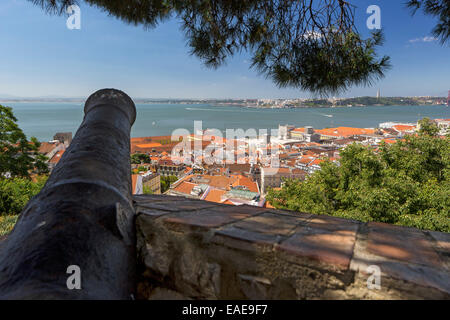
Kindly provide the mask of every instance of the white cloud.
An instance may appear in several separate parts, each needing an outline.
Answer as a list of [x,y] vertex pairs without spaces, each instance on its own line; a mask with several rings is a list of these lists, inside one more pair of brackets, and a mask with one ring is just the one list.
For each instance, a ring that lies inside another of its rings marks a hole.
[[301,35],[304,39],[312,39],[317,40],[322,38],[323,37],[322,33],[321,33],[314,31],[308,31]]
[[438,40],[437,38],[430,36],[426,36],[422,38],[417,38],[409,40],[409,43],[424,42],[433,42]]

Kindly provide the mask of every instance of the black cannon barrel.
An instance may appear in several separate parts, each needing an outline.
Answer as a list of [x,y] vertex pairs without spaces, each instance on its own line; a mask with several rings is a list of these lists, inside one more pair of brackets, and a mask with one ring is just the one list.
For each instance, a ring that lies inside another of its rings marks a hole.
[[130,151],[130,129],[136,118],[136,110],[132,99],[123,92],[113,89],[103,89],[90,96],[84,105],[85,116],[70,146],[65,152],[40,193],[29,202],[21,214],[15,228],[5,241],[0,244],[0,299],[131,299],[135,288],[135,250],[134,213],[131,196]]

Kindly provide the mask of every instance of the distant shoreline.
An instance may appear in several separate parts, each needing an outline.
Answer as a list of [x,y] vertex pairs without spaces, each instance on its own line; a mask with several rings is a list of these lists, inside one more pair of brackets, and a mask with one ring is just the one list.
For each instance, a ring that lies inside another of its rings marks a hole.
[[[315,108],[337,108],[360,107],[376,107],[399,106],[446,106],[446,98],[442,97],[384,97],[380,98],[370,97],[358,97],[356,98],[326,99],[265,99],[261,100],[255,99],[162,99],[146,99],[142,98],[134,99],[136,104],[158,104],[191,105],[208,104],[215,107],[232,107],[258,109],[292,109]],[[9,98],[0,98],[0,104],[15,103],[77,103],[84,104],[86,99],[76,98],[51,98],[33,99],[19,98],[15,99]]]
[[[395,106],[373,107],[335,108],[315,108],[275,109],[261,110],[243,107],[216,107],[206,104],[198,105],[176,104],[172,105],[162,104],[136,104],[138,116],[132,130],[132,137],[140,137],[166,135],[170,135],[177,129],[185,129],[193,133],[195,129],[195,121],[202,121],[202,129],[215,128],[219,130],[234,129],[256,129],[254,130],[277,128],[279,124],[290,124],[299,127],[311,125],[316,128],[335,127],[342,126],[366,128],[378,127],[379,123],[392,121],[406,123],[413,123],[424,117],[436,118],[450,118],[450,108],[442,106],[413,106],[405,107]],[[27,136],[35,136],[41,141],[50,141],[56,132],[70,132],[75,133],[83,117],[83,108],[81,103],[32,103],[28,101],[28,103],[4,103],[4,105],[12,107],[14,114],[17,118],[19,125]]]

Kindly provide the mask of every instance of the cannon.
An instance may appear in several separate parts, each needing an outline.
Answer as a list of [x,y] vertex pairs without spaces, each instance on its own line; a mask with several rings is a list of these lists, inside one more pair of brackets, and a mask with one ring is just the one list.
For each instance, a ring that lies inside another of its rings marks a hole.
[[0,299],[132,299],[134,294],[136,258],[135,249],[134,212],[131,194],[130,141],[130,130],[136,118],[136,111],[134,103],[130,97],[121,91],[113,89],[104,89],[96,92],[87,99],[84,109],[84,118],[72,142],[51,174],[44,187],[38,195],[31,199],[22,212],[15,227],[7,239],[0,244]]

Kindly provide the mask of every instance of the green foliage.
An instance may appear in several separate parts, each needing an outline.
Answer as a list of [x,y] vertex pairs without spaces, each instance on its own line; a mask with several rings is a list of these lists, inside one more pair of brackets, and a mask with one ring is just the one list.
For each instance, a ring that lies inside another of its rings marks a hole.
[[143,188],[143,194],[153,194],[153,192],[150,188],[150,187],[144,185]]
[[0,216],[5,215],[16,215],[20,213],[31,198],[40,192],[46,181],[47,177],[43,176],[38,178],[36,182],[30,180],[25,178],[14,178],[8,179],[6,178],[0,179]]
[[143,166],[141,166],[137,168],[138,173],[142,172],[146,172],[148,169],[145,167]]
[[4,236],[10,233],[12,230],[14,226],[17,221],[18,217],[18,215],[11,215],[1,216],[0,214],[0,237]]
[[178,180],[178,177],[174,176],[162,176],[160,177],[161,185],[161,193],[163,193],[169,190],[171,184]]
[[30,178],[30,173],[43,174],[48,173],[48,168],[45,156],[38,152],[40,144],[35,137],[31,137],[31,142],[27,140],[25,135],[17,124],[17,120],[13,113],[12,108],[6,107],[0,105],[0,176],[10,175],[12,177],[23,177]]
[[[364,97],[347,98],[337,101],[336,104],[338,106],[357,105],[370,106],[380,105],[385,106],[402,106],[421,105],[425,105],[430,104],[426,101],[430,99],[425,99],[414,97],[379,97],[381,98],[374,97],[370,97],[366,96]],[[436,101],[440,98],[432,98],[431,101]]]
[[[155,27],[159,23],[173,17],[179,20],[192,54],[198,57],[209,67],[216,68],[222,65],[235,54],[245,50],[252,55],[252,67],[281,87],[289,86],[318,93],[331,93],[344,90],[354,85],[367,84],[383,76],[389,65],[389,57],[379,57],[376,50],[384,42],[380,32],[375,32],[365,40],[355,27],[355,6],[346,1],[339,0],[317,1],[310,0],[300,1],[284,0],[278,1],[264,0],[168,0],[164,1],[152,0],[125,1],[121,0],[84,0],[89,4],[97,7],[109,14],[129,23],[146,27]],[[49,11],[62,14],[66,6],[76,0],[29,0]]]
[[17,124],[17,120],[14,115],[11,108],[0,105],[0,236],[7,234],[11,231],[17,219],[18,215],[23,209],[30,199],[40,191],[48,178],[45,176],[38,177],[36,182],[32,181],[30,175],[33,174],[44,174],[48,172],[48,167],[46,163],[46,157],[38,152],[40,144],[35,137],[31,138],[31,142],[27,140],[25,135]]
[[430,125],[431,131],[425,129],[417,135],[411,135],[393,145],[383,145],[378,152],[358,144],[350,145],[341,152],[340,165],[326,162],[321,169],[310,176],[304,181],[288,180],[280,191],[270,190],[267,199],[278,208],[344,217],[364,221],[376,221],[439,231],[450,232],[450,137],[441,138],[431,135],[434,131]]
[[133,164],[137,164],[150,163],[150,156],[146,154],[136,153],[131,155],[131,163]]
[[413,14],[414,13],[421,8],[425,14],[430,16],[437,17],[439,21],[432,31],[434,36],[440,39],[441,43],[444,44],[449,40],[450,36],[450,1],[446,0],[409,0],[406,5],[413,10]]
[[419,133],[419,134],[423,134],[431,136],[436,136],[439,132],[440,131],[437,125],[428,118],[424,118],[418,122],[420,128]]

